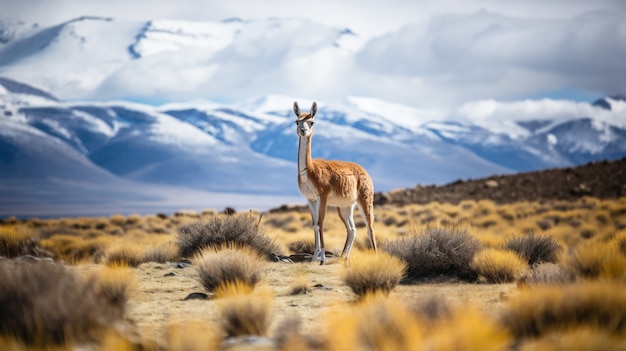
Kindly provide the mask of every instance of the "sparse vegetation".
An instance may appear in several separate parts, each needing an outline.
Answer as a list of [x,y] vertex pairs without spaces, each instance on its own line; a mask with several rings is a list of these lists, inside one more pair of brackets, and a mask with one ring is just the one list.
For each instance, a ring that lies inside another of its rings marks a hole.
[[501,316],[502,323],[517,339],[538,337],[553,332],[562,332],[581,327],[589,327],[603,330],[613,335],[623,335],[626,331],[626,296],[623,292],[624,285],[613,282],[595,282],[584,281],[576,283],[563,285],[541,285],[524,290],[507,302]]
[[477,274],[470,264],[474,256],[482,247],[481,243],[476,239],[470,236],[459,226],[444,226],[428,227],[424,232],[415,232],[408,236],[400,238],[390,242],[383,243],[382,248],[393,255],[400,258],[407,263],[407,280],[422,280],[426,278],[444,277],[472,281],[476,280]]
[[512,251],[488,248],[481,251],[475,255],[470,265],[486,283],[493,283],[495,284],[512,282],[517,280],[527,271],[528,267],[525,261],[516,253]]
[[402,260],[385,252],[381,252],[377,254],[372,251],[368,251],[364,252],[356,251],[345,264],[344,270],[341,275],[342,280],[357,296],[361,297],[369,293],[374,293],[381,292],[386,295],[393,290],[403,277],[405,273],[406,265]]
[[548,236],[534,234],[534,232],[530,232],[529,234],[521,236],[517,236],[507,240],[504,247],[509,250],[516,252],[527,261],[528,265],[534,265],[540,263],[557,263],[559,259],[559,255],[562,251],[561,245],[554,239]]
[[[588,345],[620,350],[626,343],[622,293],[626,279],[626,200],[581,199],[576,201],[521,202],[505,205],[467,200],[457,205],[435,202],[425,205],[383,206],[376,209],[379,255],[361,261],[357,250],[346,267],[334,258],[325,266],[263,262],[286,247],[295,253],[311,251],[314,242],[309,213],[296,207],[279,213],[225,215],[210,211],[140,216],[12,220],[0,228],[11,230],[4,243],[0,265],[8,267],[0,278],[0,296],[11,290],[13,303],[1,301],[0,326],[29,333],[0,333],[0,349],[29,350],[45,342],[47,349],[99,348],[104,349],[227,349],[247,338],[223,339],[229,336],[260,335],[282,349],[426,348],[437,349],[549,349]],[[327,247],[339,250],[345,239],[344,226],[335,215],[327,218],[325,237]],[[398,271],[384,259],[389,256],[407,266],[405,282],[417,282],[421,284],[396,286]],[[210,292],[208,300],[182,300],[204,287]],[[43,267],[50,264],[54,269],[26,275],[15,267]],[[518,285],[456,284],[460,281],[501,283],[518,281]],[[355,248],[367,247],[366,237],[360,229]],[[191,261],[181,260],[184,246],[192,253]],[[37,261],[49,251],[56,263]],[[29,279],[40,281],[35,290],[34,283],[18,284]],[[126,318],[137,323],[120,327]],[[11,317],[21,312],[23,323]],[[279,324],[269,323],[274,312]],[[320,326],[321,335],[310,332]],[[195,227],[183,235],[181,229]],[[34,301],[31,307],[20,301]],[[214,260],[202,263],[208,255]],[[119,333],[126,330],[132,338]]]
[[271,321],[272,303],[271,295],[261,293],[259,294],[235,294],[223,299],[219,300],[218,324],[223,333],[227,337],[245,336],[249,335],[262,336],[267,335]]
[[625,280],[626,276],[626,257],[619,250],[618,246],[605,243],[587,243],[578,246],[568,257],[566,261],[566,269],[574,276],[589,279],[603,278],[606,279]]
[[259,225],[259,219],[247,214],[237,214],[235,215],[226,215],[214,216],[203,222],[197,222],[180,228],[179,233],[176,239],[176,243],[180,248],[182,257],[190,257],[204,248],[211,247],[217,247],[226,244],[242,246],[248,246],[259,252],[259,254],[268,259],[274,254],[280,254],[282,251],[275,241],[266,235],[263,230]]
[[89,284],[61,265],[47,262],[30,262],[9,261],[0,263],[0,333],[0,337],[13,338],[28,345],[39,346],[71,343],[95,337],[121,319],[124,310],[119,303],[111,304],[111,300],[98,293],[94,288],[94,284]]
[[2,256],[12,258],[23,255],[35,255],[38,247],[38,240],[35,233],[27,228],[22,226],[10,225],[1,224],[0,227],[0,257]]
[[195,259],[200,281],[205,289],[210,292],[220,288],[225,289],[228,285],[243,286],[247,290],[252,291],[261,278],[261,262],[257,253],[246,247],[224,247],[220,249],[212,248],[204,249]]

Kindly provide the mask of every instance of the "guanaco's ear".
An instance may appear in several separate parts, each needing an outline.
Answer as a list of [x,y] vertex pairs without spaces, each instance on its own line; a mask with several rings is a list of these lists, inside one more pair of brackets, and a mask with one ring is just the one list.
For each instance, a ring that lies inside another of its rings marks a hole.
[[296,116],[299,117],[300,115],[300,111],[297,101],[294,101],[293,108],[293,110]]
[[310,114],[311,117],[314,117],[317,111],[317,106],[316,102],[313,102],[311,107]]

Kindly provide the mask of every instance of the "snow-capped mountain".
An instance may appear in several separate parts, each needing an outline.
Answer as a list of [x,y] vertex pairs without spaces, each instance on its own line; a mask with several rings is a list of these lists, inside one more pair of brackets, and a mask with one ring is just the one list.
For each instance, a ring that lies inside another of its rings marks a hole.
[[[212,198],[217,193],[239,194],[239,203],[249,207],[272,207],[278,203],[258,204],[258,199],[281,201],[300,201],[295,183],[297,137],[293,128],[292,97],[268,96],[235,104],[203,102],[167,104],[158,107],[121,101],[101,102],[62,102],[48,92],[5,78],[0,78],[0,178],[1,214],[19,214],[38,203],[75,205],[69,210],[80,214],[83,204],[92,204],[95,211],[99,202],[131,203],[139,212],[163,202],[162,193],[205,195]],[[593,160],[626,157],[626,130],[588,117],[582,117],[556,123],[549,121],[521,121],[517,123],[529,133],[523,138],[493,132],[479,126],[447,121],[425,122],[421,125],[403,124],[401,118],[376,114],[373,105],[385,105],[385,102],[352,97],[337,105],[320,102],[313,145],[314,157],[349,160],[363,164],[373,176],[377,190],[408,187],[418,184],[441,184],[460,179],[578,164]],[[396,106],[396,110],[407,114],[416,113],[408,107]],[[607,99],[608,107],[619,105],[619,100]],[[223,200],[219,205],[228,206],[230,200]],[[207,200],[204,208],[216,202]],[[185,207],[182,197],[178,203]]]
[[[348,29],[324,26],[307,20],[274,18],[248,21],[233,19],[215,22],[203,22],[179,20],[126,21],[109,18],[84,16],[51,27],[14,30],[8,24],[5,35],[0,34],[0,75],[46,88],[62,99],[83,99],[95,96],[113,98],[138,96],[155,101],[164,101],[163,92],[167,92],[170,101],[188,93],[188,89],[199,89],[215,96],[228,89],[240,91],[242,99],[250,96],[246,87],[268,87],[279,80],[296,84],[298,79],[308,80],[307,84],[325,84],[320,72],[307,71],[308,62],[337,62],[350,59],[350,55],[363,44],[363,40]],[[327,72],[328,78],[332,80],[332,72]]]

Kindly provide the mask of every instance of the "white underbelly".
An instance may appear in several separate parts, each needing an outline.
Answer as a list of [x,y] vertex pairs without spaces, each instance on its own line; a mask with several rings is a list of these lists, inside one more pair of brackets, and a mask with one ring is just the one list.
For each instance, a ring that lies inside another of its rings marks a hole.
[[[356,196],[352,197],[342,197],[332,193],[328,196],[327,203],[328,206],[345,207],[353,205],[357,201]],[[306,199],[316,200],[319,196],[317,189],[309,182],[304,182],[298,187],[301,193]]]
[[351,197],[342,197],[336,196],[333,194],[331,194],[328,199],[328,206],[345,207],[352,206],[356,201],[358,199]]

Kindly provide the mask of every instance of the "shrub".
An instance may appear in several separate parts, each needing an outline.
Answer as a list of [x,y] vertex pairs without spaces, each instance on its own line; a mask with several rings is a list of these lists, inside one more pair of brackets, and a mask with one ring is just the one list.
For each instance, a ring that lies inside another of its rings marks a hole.
[[58,345],[79,340],[96,337],[102,331],[121,319],[123,312],[118,306],[112,305],[94,290],[92,286],[61,265],[48,262],[30,262],[10,261],[0,263],[0,324],[0,335],[11,337],[30,345],[41,346]]
[[623,285],[615,282],[605,281],[584,281],[576,283],[556,286],[552,285],[540,285],[527,289],[522,290],[506,302],[501,315],[501,322],[507,328],[518,338],[537,337],[555,331],[564,331],[583,326],[603,329],[609,333],[616,335],[626,332],[626,295],[623,291]]
[[488,248],[476,254],[473,259],[470,265],[479,275],[483,279],[488,283],[508,283],[519,279],[528,267],[525,261],[516,253],[512,251],[506,251],[492,248]]
[[250,287],[250,292],[261,279],[260,260],[257,253],[248,248],[242,247],[238,248],[232,247],[225,247],[221,249],[204,249],[195,260],[200,280],[205,289],[212,292],[219,288],[229,284],[243,285]]
[[220,300],[218,307],[218,313],[219,317],[218,321],[220,328],[227,337],[232,337],[250,335],[265,336],[267,334],[271,320],[272,304],[272,298],[267,294],[257,294],[253,295],[247,294],[236,294]]
[[407,263],[406,279],[411,280],[417,280],[442,276],[470,281],[476,280],[477,274],[470,266],[473,257],[482,247],[480,241],[470,236],[457,225],[444,227],[431,227],[420,233],[413,232],[409,235],[380,245],[382,249],[403,260]]
[[363,252],[357,251],[348,261],[341,274],[341,279],[357,296],[361,297],[368,293],[381,292],[387,295],[400,281],[404,275],[406,265],[402,260],[387,253],[381,252],[377,254],[372,251]]
[[180,228],[179,233],[176,239],[176,244],[180,247],[182,257],[190,257],[206,247],[217,247],[227,244],[231,244],[239,246],[248,246],[258,251],[258,253],[270,261],[272,254],[282,254],[282,251],[275,241],[267,236],[260,227],[257,219],[248,214],[235,214],[237,215],[225,216],[222,215],[209,218],[205,221],[194,223]]
[[11,258],[17,257],[23,255],[37,255],[38,240],[33,232],[22,226],[10,225],[0,225],[0,256]]
[[559,255],[562,250],[561,245],[554,239],[548,236],[535,235],[532,231],[528,235],[513,237],[505,242],[505,248],[512,251],[516,252],[524,258],[528,263],[530,265],[546,262],[553,263],[557,263],[559,259]]
[[604,278],[621,280],[625,277],[626,269],[626,257],[622,255],[617,246],[609,243],[589,243],[579,245],[567,258],[565,267],[573,276],[591,279]]

